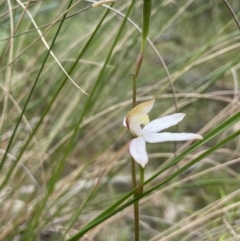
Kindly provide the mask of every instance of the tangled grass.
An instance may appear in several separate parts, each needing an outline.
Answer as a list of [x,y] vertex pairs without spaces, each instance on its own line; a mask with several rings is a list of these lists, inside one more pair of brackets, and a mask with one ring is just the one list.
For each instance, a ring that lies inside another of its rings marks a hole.
[[[140,46],[141,1],[137,1],[125,24],[124,18],[131,1],[121,0],[113,4],[91,9],[92,1],[20,1],[0,0],[0,59],[1,143],[0,152],[2,159],[0,178],[1,182],[0,201],[0,240],[70,240],[83,229],[82,236],[74,240],[97,240],[101,241],[122,240],[133,240],[133,223],[131,191],[130,162],[128,147],[130,136],[122,125],[122,120],[131,106],[133,65]],[[145,193],[140,200],[140,210],[141,240],[157,241],[238,240],[240,236],[239,190],[240,152],[239,132],[240,126],[239,74],[240,60],[240,32],[232,16],[223,1],[166,1],[153,1],[152,22],[143,65],[140,73],[137,94],[139,102],[155,98],[156,102],[151,115],[156,117],[177,112],[187,113],[185,120],[178,127],[179,131],[199,133],[204,136],[204,140],[199,142],[158,144],[149,146],[150,162],[145,170],[148,181],[145,187]],[[240,11],[240,2],[228,0],[236,14]]]

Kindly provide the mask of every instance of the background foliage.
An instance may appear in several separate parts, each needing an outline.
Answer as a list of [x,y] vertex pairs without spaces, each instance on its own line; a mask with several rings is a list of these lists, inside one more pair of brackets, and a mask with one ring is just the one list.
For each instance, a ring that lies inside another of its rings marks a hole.
[[[131,78],[141,39],[141,0],[136,2],[128,20],[124,26],[124,17],[131,2],[121,0],[107,7],[89,8],[91,1],[72,1],[71,9],[64,15],[70,1],[59,1],[53,0],[25,2],[30,15],[25,12],[19,1],[1,0],[0,5],[0,68],[1,144],[0,153],[3,159],[0,177],[1,182],[0,203],[0,240],[51,240],[60,238],[67,240],[81,230],[99,214],[131,191],[130,160],[128,149],[130,135],[122,125],[122,121],[131,106],[132,85]],[[138,102],[155,98],[156,102],[149,118],[153,119],[176,111],[188,114],[178,127],[179,132],[199,133],[206,138],[192,146],[190,142],[177,144],[171,143],[149,145],[150,161],[145,171],[150,180],[145,187],[146,192],[140,202],[141,213],[140,220],[142,240],[182,240],[237,240],[239,233],[239,172],[240,150],[239,135],[240,103],[239,99],[240,33],[229,11],[222,1],[174,1],[153,1],[151,29],[138,84]],[[90,229],[81,240],[132,240],[133,230],[132,201],[126,197],[126,205],[120,204],[118,214],[115,208],[107,211],[107,220]],[[77,85],[87,92],[88,96],[74,85],[59,66],[41,40],[32,20],[36,22],[49,46],[56,37],[51,51]],[[236,14],[240,11],[240,1],[228,1]],[[186,149],[185,155],[178,156]]]

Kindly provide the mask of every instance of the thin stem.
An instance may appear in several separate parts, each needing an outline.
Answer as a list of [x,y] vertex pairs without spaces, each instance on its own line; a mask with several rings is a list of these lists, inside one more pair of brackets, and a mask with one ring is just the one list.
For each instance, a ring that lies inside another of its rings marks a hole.
[[[134,220],[135,228],[134,226],[135,236],[135,241],[139,241],[139,200],[136,200],[134,203]],[[135,191],[134,198],[137,198],[138,194],[137,196]]]
[[142,186],[143,186],[144,180],[144,168],[143,167],[139,165],[140,171],[140,176],[139,185]]
[[143,54],[140,52],[137,57],[135,64],[135,68],[132,78],[133,87],[132,102],[132,107],[133,109],[136,105],[137,91],[137,84],[139,71],[142,63],[143,58]]
[[132,186],[134,190],[137,186],[136,177],[136,168],[135,161],[132,157],[131,161],[131,165],[132,179]]
[[[134,225],[135,237],[135,241],[138,241],[139,239],[139,201],[135,201],[133,205],[134,205]],[[132,187],[134,190],[137,186],[136,177],[136,168],[135,161],[132,157],[131,162],[131,166],[132,182]],[[133,195],[135,199],[136,195],[137,197],[137,192],[135,191]]]
[[[133,109],[136,105],[137,90],[137,86],[138,74],[142,63],[143,55],[142,53],[139,53],[136,60],[135,65],[135,69],[132,78],[133,88],[132,103],[132,107]],[[139,241],[139,202],[138,199],[135,203],[134,201],[134,221],[135,241]],[[137,186],[136,179],[136,168],[135,161],[132,157],[131,162],[132,181],[132,186],[134,190]],[[134,197],[135,199],[138,195],[138,191],[137,189],[134,193]],[[132,138],[134,138],[133,136]]]
[[[147,39],[149,30],[151,13],[151,7],[152,3],[151,0],[144,0],[143,5],[143,14],[142,35],[142,41],[140,51],[138,55],[137,56],[135,63],[135,68],[132,77],[133,90],[132,99],[132,107],[133,109],[136,105],[137,93],[137,89],[138,75],[142,64],[146,41]],[[132,157],[131,163],[132,167],[132,183],[133,189],[137,188],[135,192],[134,193],[134,198],[136,198],[140,195],[141,195],[143,190],[144,174],[144,170],[141,166],[140,169],[140,182],[138,186],[137,187],[136,178],[136,174],[135,161]],[[135,241],[139,241],[139,200],[134,201],[134,214],[135,234]]]
[[140,176],[138,190],[137,189],[138,193],[138,197],[140,194],[141,196],[143,192],[144,180],[144,169],[140,164],[139,167]]
[[[134,202],[134,214],[135,232],[135,241],[139,241],[139,199]],[[139,168],[140,174],[139,182],[138,186],[134,186],[137,187],[137,188],[134,194],[134,198],[137,198],[142,195],[143,191],[144,179],[144,168],[141,168],[143,167],[139,165],[140,170]],[[132,157],[132,162],[134,162],[134,166],[135,166],[135,162],[133,158]],[[136,173],[137,172],[133,173],[136,174]]]

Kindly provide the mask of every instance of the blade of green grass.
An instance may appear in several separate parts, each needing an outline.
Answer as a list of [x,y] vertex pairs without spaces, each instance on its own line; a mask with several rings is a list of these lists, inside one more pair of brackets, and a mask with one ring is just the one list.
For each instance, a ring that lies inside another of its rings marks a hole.
[[183,184],[175,188],[177,189],[193,187],[198,186],[208,186],[217,185],[230,184],[228,183],[233,184],[237,184],[239,183],[239,179],[231,178],[224,178],[220,179],[213,179],[203,180],[195,181],[191,183]]
[[[33,85],[28,96],[25,104],[19,117],[14,129],[13,134],[12,134],[8,144],[4,155],[2,160],[0,164],[0,170],[1,170],[3,166],[7,156],[7,153],[9,153],[11,146],[17,131],[19,125],[27,107],[31,97],[34,91],[40,77],[45,65],[51,50],[60,32],[62,26],[64,22],[64,20],[67,15],[67,13],[65,13],[62,19],[51,44],[44,59],[40,69],[35,80]],[[13,165],[8,174],[7,177],[11,174],[14,168],[17,164],[17,160],[15,165]],[[70,0],[69,5],[67,6],[71,6],[71,5],[73,1],[74,0]]]
[[[65,159],[61,159],[63,160],[59,163],[57,170],[52,174],[52,178],[49,180],[48,185],[48,192],[45,199],[41,201],[41,205],[38,209],[37,207],[38,213],[39,214],[35,216],[37,221],[39,217],[40,216],[45,205],[48,199],[48,198],[52,191],[60,173],[61,173],[62,167],[63,169]],[[30,142],[31,138],[40,126],[43,121],[44,118],[50,109],[52,105],[55,101],[57,97],[67,81],[67,78],[65,78],[55,95],[43,114],[42,115],[40,120],[34,130],[31,136],[30,136],[18,158],[19,160]],[[69,72],[71,74],[77,65],[79,60],[83,55],[89,47],[91,43],[96,35],[96,34],[110,10],[106,10],[106,11],[96,27],[94,31],[83,49],[76,60]],[[35,222],[33,227],[32,228],[32,229],[36,228],[37,224],[37,222]]]

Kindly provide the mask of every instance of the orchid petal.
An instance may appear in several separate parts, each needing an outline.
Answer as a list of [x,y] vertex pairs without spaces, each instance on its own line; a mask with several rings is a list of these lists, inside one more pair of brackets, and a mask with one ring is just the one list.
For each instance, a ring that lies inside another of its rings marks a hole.
[[144,136],[143,137],[146,142],[153,143],[163,142],[172,141],[183,141],[195,139],[203,139],[201,135],[190,133],[170,133],[164,132],[166,133],[150,133],[144,134]]
[[137,138],[135,138],[131,141],[129,149],[130,151],[130,153],[134,160],[144,168],[145,166],[148,162],[148,156],[146,150],[146,143],[142,136]]
[[155,133],[159,132],[164,129],[168,128],[177,124],[184,118],[185,114],[181,113],[178,113],[174,114],[162,117],[152,121],[143,128],[143,132],[144,134],[151,133]]

